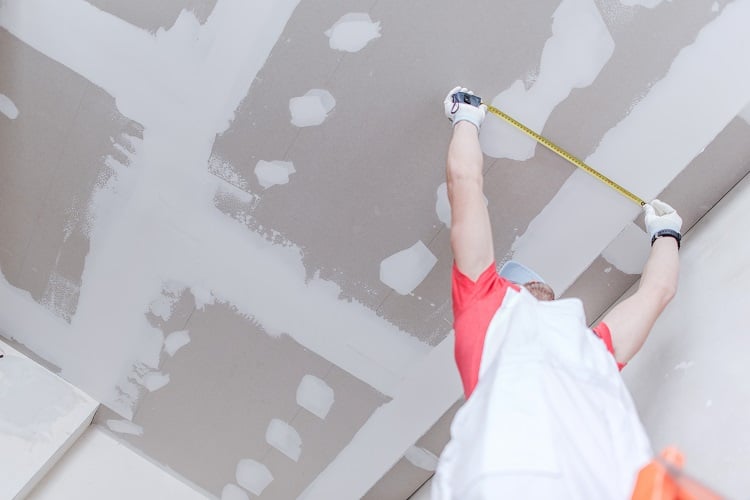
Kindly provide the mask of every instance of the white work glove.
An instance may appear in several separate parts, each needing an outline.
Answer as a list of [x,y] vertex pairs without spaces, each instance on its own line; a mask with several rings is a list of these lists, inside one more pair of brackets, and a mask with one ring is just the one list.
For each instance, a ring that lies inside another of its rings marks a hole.
[[445,114],[454,125],[460,121],[468,121],[475,125],[479,130],[485,117],[487,107],[483,104],[477,107],[466,103],[457,103],[453,102],[453,95],[458,92],[465,92],[473,95],[474,93],[463,87],[457,86],[448,93],[444,101],[444,110]]
[[678,243],[678,249],[681,238],[681,232],[682,219],[673,207],[655,198],[651,203],[644,204],[643,208],[645,215],[645,223],[647,232],[651,235],[651,241],[652,245],[657,237],[662,236],[674,236]]

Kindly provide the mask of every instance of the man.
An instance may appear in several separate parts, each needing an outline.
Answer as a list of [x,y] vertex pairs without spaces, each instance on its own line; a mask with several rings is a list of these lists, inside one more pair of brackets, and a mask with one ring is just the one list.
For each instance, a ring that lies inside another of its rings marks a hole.
[[495,262],[491,226],[483,194],[483,158],[478,138],[486,107],[455,100],[453,95],[467,90],[456,87],[445,100],[445,112],[454,125],[447,158],[447,185],[452,214],[451,241],[454,257],[452,285],[456,360],[467,400],[451,424],[451,440],[442,454],[433,485],[433,499],[485,500],[490,499],[629,499],[639,470],[653,457],[649,442],[618,370],[638,352],[654,323],[676,292],[681,218],[668,204],[655,200],[644,207],[646,227],[652,238],[652,248],[636,293],[616,306],[593,330],[587,328],[582,305],[579,299],[552,300],[555,292],[531,271],[518,263],[507,264],[498,276]]

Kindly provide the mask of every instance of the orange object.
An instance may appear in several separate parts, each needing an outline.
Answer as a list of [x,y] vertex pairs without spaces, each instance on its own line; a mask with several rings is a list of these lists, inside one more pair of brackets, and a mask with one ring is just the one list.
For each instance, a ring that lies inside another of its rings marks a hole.
[[675,447],[668,447],[658,457],[648,464],[639,472],[631,500],[722,500],[722,496],[716,493],[683,472],[684,457]]

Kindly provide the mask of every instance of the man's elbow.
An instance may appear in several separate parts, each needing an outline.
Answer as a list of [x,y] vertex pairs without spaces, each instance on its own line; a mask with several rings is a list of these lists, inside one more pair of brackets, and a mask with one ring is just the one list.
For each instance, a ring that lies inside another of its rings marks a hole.
[[674,297],[677,291],[677,283],[672,283],[661,282],[659,283],[650,283],[647,288],[650,299],[658,304],[660,310],[663,310],[671,301]]
[[449,190],[452,186],[459,185],[467,185],[478,186],[481,190],[483,183],[483,173],[481,168],[472,168],[472,167],[460,162],[453,162],[449,161],[447,164],[446,175],[446,179]]

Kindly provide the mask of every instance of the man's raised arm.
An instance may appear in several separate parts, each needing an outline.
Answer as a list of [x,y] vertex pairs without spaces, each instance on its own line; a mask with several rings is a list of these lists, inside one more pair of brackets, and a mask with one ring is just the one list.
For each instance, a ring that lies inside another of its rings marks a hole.
[[682,220],[675,210],[667,204],[658,200],[644,206],[646,227],[652,238],[652,250],[642,273],[638,290],[634,294],[617,305],[602,320],[610,329],[615,356],[619,364],[625,364],[639,351],[658,317],[676,293],[679,268],[678,252]]
[[454,95],[460,92],[469,93],[466,89],[456,87],[447,96],[444,103],[445,113],[453,123],[453,134],[448,150],[446,171],[447,189],[451,210],[451,245],[458,270],[472,280],[476,280],[483,271],[494,262],[494,251],[489,216],[483,193],[483,156],[479,141],[479,129],[485,116],[485,105],[476,106],[466,102],[455,102]]

